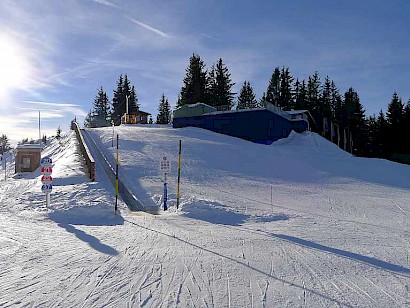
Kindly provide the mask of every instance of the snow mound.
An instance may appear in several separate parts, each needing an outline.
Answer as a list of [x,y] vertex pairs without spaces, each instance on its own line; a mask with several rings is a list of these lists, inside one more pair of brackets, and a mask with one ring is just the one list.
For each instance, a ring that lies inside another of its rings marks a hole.
[[320,152],[321,155],[323,155],[341,158],[348,158],[352,156],[351,154],[338,147],[336,144],[324,138],[316,133],[311,132],[307,131],[303,133],[296,133],[295,131],[291,131],[291,132],[287,138],[280,139],[272,144],[275,147],[279,146],[281,147],[298,148],[304,153],[315,153]]

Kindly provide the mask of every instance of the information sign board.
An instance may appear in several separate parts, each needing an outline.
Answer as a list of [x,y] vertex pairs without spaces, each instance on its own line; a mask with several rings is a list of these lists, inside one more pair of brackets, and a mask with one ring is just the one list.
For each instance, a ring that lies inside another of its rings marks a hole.
[[169,159],[166,155],[163,155],[160,159],[160,163],[159,161],[160,167],[160,172],[163,173],[170,173],[171,169],[171,163]]

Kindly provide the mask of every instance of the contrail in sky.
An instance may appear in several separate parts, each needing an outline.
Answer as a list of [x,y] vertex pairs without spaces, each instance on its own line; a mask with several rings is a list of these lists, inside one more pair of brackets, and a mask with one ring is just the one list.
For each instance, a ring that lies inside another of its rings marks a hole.
[[166,33],[159,30],[144,23],[135,19],[125,15],[128,18],[133,22],[140,26],[153,32],[163,37],[165,37],[169,38],[171,36]]

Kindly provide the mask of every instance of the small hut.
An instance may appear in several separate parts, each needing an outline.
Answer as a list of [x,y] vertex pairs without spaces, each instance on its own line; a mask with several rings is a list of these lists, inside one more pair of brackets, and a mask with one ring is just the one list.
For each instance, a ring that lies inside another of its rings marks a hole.
[[24,172],[32,172],[36,170],[40,165],[42,146],[41,144],[25,144],[21,145],[18,145],[15,151],[15,173]]
[[121,118],[121,124],[148,124],[148,117],[152,114],[139,110],[138,109],[135,113],[131,114],[124,114]]

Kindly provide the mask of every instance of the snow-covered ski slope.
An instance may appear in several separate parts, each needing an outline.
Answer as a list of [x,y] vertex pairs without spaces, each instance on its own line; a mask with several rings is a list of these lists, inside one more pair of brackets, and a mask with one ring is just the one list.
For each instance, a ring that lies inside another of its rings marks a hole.
[[[375,159],[355,158],[314,133],[294,134],[269,146],[261,145],[195,128],[174,129],[154,126],[123,126],[114,128],[120,137],[120,177],[142,202],[150,206],[161,206],[164,179],[158,174],[160,156],[165,153],[172,159],[172,172],[168,177],[170,211],[156,215],[130,212],[120,201],[121,215],[113,216],[114,189],[97,162],[97,183],[88,182],[85,168],[78,153],[74,133],[69,133],[60,141],[54,140],[46,151],[55,161],[53,175],[55,179],[51,208],[46,210],[38,173],[0,182],[0,307],[410,307],[409,217],[410,213],[410,166]],[[90,129],[90,134],[110,161],[114,162],[114,150],[111,146],[112,129]],[[181,205],[179,210],[175,210],[178,146],[182,139]]]

